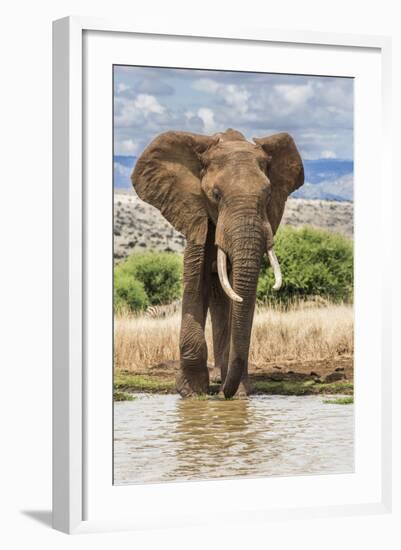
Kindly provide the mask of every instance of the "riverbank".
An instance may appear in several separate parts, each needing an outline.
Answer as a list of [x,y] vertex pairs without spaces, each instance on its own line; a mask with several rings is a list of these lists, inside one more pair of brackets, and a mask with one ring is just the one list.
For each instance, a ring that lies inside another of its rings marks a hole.
[[[294,396],[323,394],[330,395],[353,395],[353,357],[341,357],[334,361],[323,360],[317,361],[293,362],[260,366],[250,364],[249,373],[249,378],[253,394],[290,395]],[[129,399],[132,393],[175,394],[175,377],[180,362],[171,360],[156,365],[147,372],[139,374],[126,370],[116,369],[114,378],[115,400]],[[220,371],[209,364],[210,388],[210,395],[218,394],[220,386]]]
[[[351,305],[317,305],[313,302],[298,305],[289,310],[260,307],[256,310],[249,357],[249,379],[254,393],[291,395],[342,394],[349,395],[353,393],[353,309]],[[141,316],[116,316],[114,325],[115,337],[114,342],[115,388],[117,392],[175,393],[175,379],[179,364],[179,341],[180,315],[178,311],[167,318],[154,319]],[[205,331],[209,355],[210,393],[217,393],[220,385],[220,371],[214,368],[213,348],[210,322],[208,320]]]

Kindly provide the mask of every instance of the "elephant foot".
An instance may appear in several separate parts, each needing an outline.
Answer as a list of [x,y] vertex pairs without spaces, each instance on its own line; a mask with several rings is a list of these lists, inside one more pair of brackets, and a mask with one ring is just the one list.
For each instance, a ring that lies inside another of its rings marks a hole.
[[246,398],[251,392],[251,387],[248,379],[247,378],[241,381],[236,393],[235,392],[235,397],[242,398]]
[[[248,379],[248,378],[241,380],[240,384],[236,392],[232,398],[236,398],[243,399],[248,397],[252,392],[252,388]],[[223,389],[223,383],[222,385],[219,392],[219,397],[225,398],[225,396],[222,387]]]
[[222,382],[221,375],[221,370],[219,367],[213,366],[214,367],[209,367],[209,374],[210,380],[211,382],[220,384]]
[[180,368],[176,377],[176,388],[179,394],[184,398],[192,397],[196,395],[208,393],[209,387],[209,372],[207,368],[203,369],[185,368],[187,369]]

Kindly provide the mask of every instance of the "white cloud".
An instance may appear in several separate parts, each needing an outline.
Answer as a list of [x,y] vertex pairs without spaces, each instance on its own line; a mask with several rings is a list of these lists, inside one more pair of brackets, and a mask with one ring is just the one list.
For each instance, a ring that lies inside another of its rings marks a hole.
[[165,109],[158,101],[154,96],[147,94],[138,94],[134,102],[135,108],[141,109],[144,114],[151,113],[163,113]]
[[214,80],[205,78],[200,78],[202,79],[195,80],[193,83],[192,87],[197,90],[206,92],[211,93],[216,93],[219,89],[221,85],[215,81]]
[[128,178],[129,180],[132,170],[132,169],[121,164],[122,163],[114,162],[114,169],[115,173],[124,178]]
[[232,106],[238,111],[244,115],[248,110],[248,101],[250,97],[250,93],[244,88],[233,84],[229,84],[231,85],[226,86],[222,93],[225,93],[225,99],[228,104]]
[[314,95],[313,86],[311,82],[302,85],[286,84],[279,84],[274,87],[278,93],[289,105],[293,107],[297,107],[303,104]]
[[199,117],[202,121],[204,126],[204,129],[205,133],[211,133],[215,132],[216,125],[215,127],[214,113],[212,109],[206,108],[200,108],[197,113]]
[[337,156],[335,152],[330,150],[325,150],[321,152],[321,158],[329,159],[333,159],[338,157]]
[[117,142],[115,149],[115,154],[120,155],[135,155],[138,151],[138,143],[134,141],[131,139],[128,139]]
[[123,83],[119,83],[117,87],[117,89],[118,93],[122,93],[128,90],[129,90],[129,86]]
[[[177,130],[210,134],[232,127],[240,131],[249,139],[253,136],[260,137],[283,131],[289,132],[294,138],[303,158],[307,159],[326,158],[353,158],[353,85],[351,80],[346,78],[211,71],[125,67],[117,72],[115,107],[115,131],[116,145],[120,151],[138,154],[160,133],[170,130]],[[117,95],[120,84],[130,89]],[[157,91],[162,83],[166,89]]]
[[141,123],[141,120],[145,119],[152,115],[160,115],[165,112],[165,108],[154,96],[147,94],[138,94],[134,99],[123,97],[115,97],[115,122],[117,126],[128,126]]
[[250,94],[245,87],[234,84],[222,84],[210,79],[198,79],[193,84],[193,88],[197,90],[217,95],[222,98],[227,105],[234,108],[237,113],[245,114],[248,110],[248,101],[250,97]]
[[[306,159],[313,159],[322,158],[322,154],[327,158],[352,159],[353,155],[353,134],[352,129],[344,128],[336,128],[335,132],[332,128],[316,127],[312,127],[307,131],[303,131],[302,128],[297,129],[292,133],[303,158]],[[313,125],[313,121],[309,123]]]

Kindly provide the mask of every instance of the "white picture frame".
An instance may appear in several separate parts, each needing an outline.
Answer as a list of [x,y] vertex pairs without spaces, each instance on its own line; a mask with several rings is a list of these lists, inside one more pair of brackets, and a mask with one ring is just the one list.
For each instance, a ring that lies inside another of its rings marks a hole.
[[[53,482],[53,527],[68,533],[149,527],[154,524],[154,516],[161,519],[153,526],[188,525],[199,522],[195,515],[179,513],[179,500],[190,498],[193,493],[200,503],[221,494],[223,482],[229,503],[235,491],[256,492],[258,486],[250,480],[174,484],[175,504],[162,518],[162,507],[171,504],[171,486],[153,485],[135,487],[142,512],[119,517],[117,501],[136,505],[127,487],[113,487],[112,492],[93,493],[95,486],[105,483],[111,486],[111,474],[100,483],[110,464],[110,456],[97,469],[87,457],[97,447],[101,458],[107,453],[94,435],[91,407],[97,407],[104,430],[111,443],[110,421],[111,379],[104,375],[98,388],[102,397],[110,382],[110,402],[101,410],[98,399],[92,392],[88,351],[92,337],[88,328],[90,309],[88,267],[96,258],[91,256],[91,223],[100,223],[92,211],[88,217],[88,197],[84,182],[87,175],[86,158],[94,155],[85,140],[86,108],[84,87],[87,77],[83,62],[93,59],[97,47],[103,63],[110,62],[100,42],[107,37],[109,52],[111,43],[120,42],[122,51],[127,51],[125,40],[135,39],[184,43],[191,45],[223,44],[262,48],[267,46],[302,48],[304,52],[323,48],[341,51],[344,56],[367,52],[374,53],[373,73],[377,73],[375,102],[376,124],[379,130],[375,143],[381,143],[375,159],[381,193],[391,194],[391,172],[389,154],[390,111],[389,106],[391,41],[386,37],[361,36],[267,30],[192,29],[169,26],[165,29],[147,28],[121,21],[107,21],[84,17],[69,17],[54,22],[53,35]],[[241,511],[241,517],[261,521],[274,517],[299,518],[320,515],[343,515],[390,512],[391,506],[391,370],[389,316],[390,291],[389,279],[390,251],[382,236],[388,229],[389,222],[382,205],[377,240],[382,245],[383,261],[373,283],[379,291],[375,306],[381,320],[375,353],[366,352],[364,360],[372,362],[371,379],[367,368],[365,387],[362,378],[360,403],[363,404],[363,391],[373,390],[378,399],[372,405],[372,412],[377,405],[377,455],[370,467],[377,473],[377,486],[362,496],[363,477],[347,498],[317,501],[295,497],[289,508],[284,499],[274,507],[256,499],[251,508]],[[310,478],[269,480],[269,493],[278,495],[290,491],[304,491]],[[358,230],[368,218],[369,210],[378,198],[368,195],[365,204],[356,214],[356,243],[364,237]],[[148,50],[144,65],[161,56],[160,47]],[[98,513],[88,516],[88,502],[99,501]],[[99,124],[99,129],[111,123],[111,111],[101,113],[105,120]],[[89,34],[102,39],[88,46],[84,36]],[[326,486],[351,482],[340,476]],[[366,314],[361,293],[359,316],[362,320]],[[369,327],[379,319],[366,320],[364,336]],[[108,137],[98,148],[101,153],[106,150]],[[107,194],[99,203],[102,208],[107,208]],[[107,286],[112,276],[108,274],[100,283]],[[106,222],[100,230],[106,234],[111,229]],[[105,309],[111,316],[110,301],[106,301]],[[102,504],[102,500],[110,504],[110,514]],[[306,61],[298,59],[299,73]],[[361,257],[368,258],[361,242]],[[367,108],[362,99],[357,109]],[[357,409],[356,416],[370,413]],[[361,167],[360,175],[370,177]],[[370,59],[366,64],[366,73],[371,63]]]

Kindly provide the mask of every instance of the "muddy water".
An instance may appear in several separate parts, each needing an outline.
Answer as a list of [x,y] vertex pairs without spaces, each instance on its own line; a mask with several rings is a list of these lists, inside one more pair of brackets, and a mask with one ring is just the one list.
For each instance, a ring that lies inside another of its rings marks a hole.
[[174,395],[138,395],[134,401],[118,402],[114,404],[114,484],[122,484],[179,480],[193,480],[243,476],[347,473],[353,471],[353,405],[341,405],[325,404],[321,396],[292,397],[286,396],[254,396],[246,400],[184,400]]

